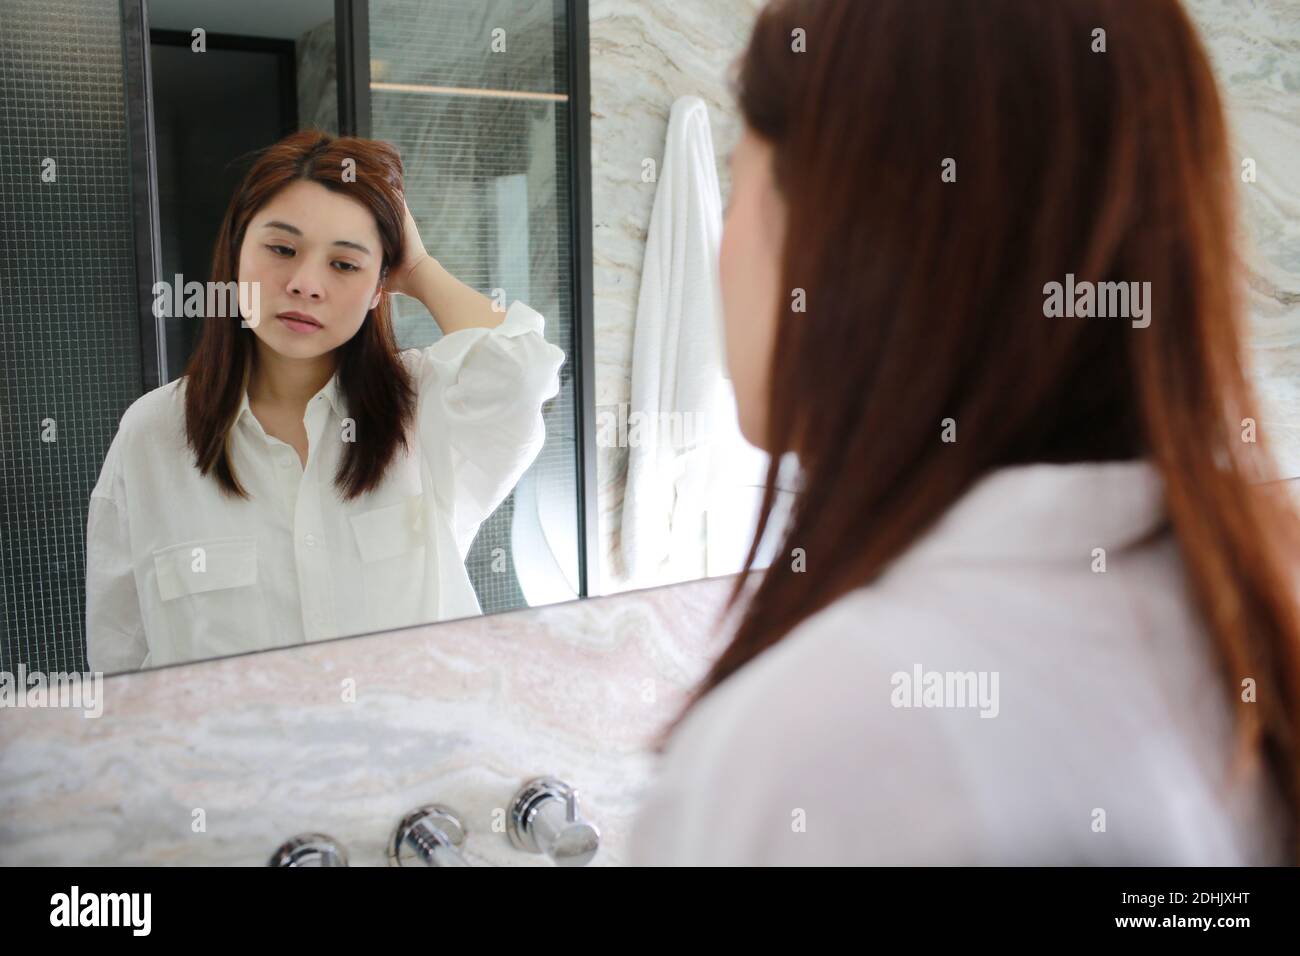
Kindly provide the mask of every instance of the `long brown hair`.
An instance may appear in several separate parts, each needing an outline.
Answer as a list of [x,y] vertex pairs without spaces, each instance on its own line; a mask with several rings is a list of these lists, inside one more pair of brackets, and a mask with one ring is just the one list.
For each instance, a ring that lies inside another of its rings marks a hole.
[[[403,165],[398,150],[385,142],[354,137],[333,137],[316,129],[293,133],[260,153],[233,195],[214,246],[210,281],[224,283],[235,281],[242,243],[251,218],[282,189],[299,179],[313,181],[362,202],[374,216],[383,249],[381,276],[403,259]],[[338,349],[337,380],[355,427],[356,440],[347,443],[334,482],[342,497],[349,500],[376,487],[399,448],[407,446],[407,428],[414,415],[415,389],[399,358],[387,292],[365,318],[358,332]],[[254,358],[253,330],[228,318],[208,316],[185,372],[186,437],[201,474],[212,473],[226,494],[248,497],[233,470],[227,451],[228,435],[238,411],[246,375]],[[355,171],[355,180],[344,178],[344,168]]]
[[[735,93],[748,128],[773,146],[774,177],[787,209],[780,288],[804,291],[804,312],[782,300],[769,379],[767,449],[773,453],[756,533],[723,615],[751,590],[731,641],[659,742],[658,749],[699,699],[814,613],[877,577],[980,477],[994,468],[1026,463],[1150,459],[1163,475],[1168,512],[1200,611],[1212,632],[1240,732],[1239,762],[1261,750],[1300,817],[1300,620],[1296,604],[1297,519],[1281,492],[1262,431],[1255,397],[1243,369],[1242,267],[1236,248],[1235,174],[1216,85],[1196,32],[1176,0],[947,0],[918,10],[912,0],[777,0],[761,12],[738,70]],[[1151,282],[1147,328],[1121,318],[1046,318],[1045,286],[1072,273],[1077,282]],[[754,587],[747,579],[772,514],[781,457],[793,450],[802,480],[773,561]],[[807,574],[786,563],[796,546],[810,559]],[[1239,697],[1244,678],[1257,681],[1258,704]],[[956,419],[959,441],[940,440],[945,418]]]

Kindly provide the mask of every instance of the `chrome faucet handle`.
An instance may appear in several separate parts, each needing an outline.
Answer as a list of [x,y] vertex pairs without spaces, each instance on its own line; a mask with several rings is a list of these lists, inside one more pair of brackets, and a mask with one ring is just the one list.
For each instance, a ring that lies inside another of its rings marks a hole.
[[507,831],[512,844],[517,848],[531,853],[545,853],[559,866],[580,866],[588,864],[598,851],[600,834],[595,826],[581,817],[578,807],[578,790],[555,777],[537,777],[524,784],[513,798],[507,821]]
[[278,847],[268,862],[268,866],[283,867],[309,867],[348,866],[346,851],[340,843],[327,835],[318,833],[299,834]]
[[439,804],[430,804],[418,808],[405,815],[395,828],[388,847],[388,858],[390,866],[408,866],[420,864],[431,866],[470,866],[458,848],[464,843],[465,831],[460,820],[450,808]]

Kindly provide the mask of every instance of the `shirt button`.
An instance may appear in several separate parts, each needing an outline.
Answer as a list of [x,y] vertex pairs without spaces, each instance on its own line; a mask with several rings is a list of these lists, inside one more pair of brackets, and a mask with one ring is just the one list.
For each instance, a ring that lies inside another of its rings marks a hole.
[[279,459],[280,466],[284,468],[288,468],[292,467],[292,461],[286,456],[284,456]]
[[306,546],[313,549],[316,545],[316,539],[313,534],[306,534],[303,541]]

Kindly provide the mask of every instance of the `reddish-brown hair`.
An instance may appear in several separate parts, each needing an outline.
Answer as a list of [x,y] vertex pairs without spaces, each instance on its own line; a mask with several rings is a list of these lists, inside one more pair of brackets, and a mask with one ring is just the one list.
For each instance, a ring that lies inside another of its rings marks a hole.
[[[760,12],[735,85],[746,125],[773,147],[775,182],[788,211],[780,288],[805,290],[805,313],[782,300],[770,373],[766,448],[773,453],[757,530],[726,610],[752,590],[731,640],[658,746],[698,700],[813,614],[876,578],[987,471],[1015,464],[1148,458],[1162,473],[1170,517],[1199,609],[1212,633],[1240,733],[1239,760],[1262,752],[1300,819],[1300,617],[1297,610],[1297,517],[1282,493],[1262,429],[1251,444],[1242,428],[1263,418],[1244,368],[1242,281],[1234,194],[1237,180],[1216,83],[1195,30],[1177,0],[947,0],[918,6],[913,0],[778,0]],[[1045,285],[1069,274],[1079,282],[1151,282],[1150,325],[1140,329],[1124,318],[1046,318]],[[800,488],[771,565],[755,584],[746,581],[773,513],[781,455],[791,450],[800,465]],[[816,565],[800,574],[782,557],[797,547]],[[940,422],[956,419],[960,440],[943,442]],[[1244,678],[1256,680],[1258,703],[1241,701]],[[957,160],[955,183],[940,176],[948,158]]]
[[[262,151],[234,193],[215,242],[210,282],[236,282],[240,250],[251,218],[281,190],[295,181],[310,180],[362,202],[373,214],[383,248],[381,276],[403,257],[403,166],[397,149],[384,142],[354,137],[333,137],[315,129],[296,132]],[[355,425],[356,440],[347,443],[334,483],[345,500],[376,488],[393,458],[407,445],[407,429],[414,415],[415,389],[400,359],[391,320],[389,298],[386,291],[352,338],[338,348],[337,382]],[[246,372],[254,358],[253,330],[232,319],[208,316],[184,374],[187,440],[201,474],[211,473],[227,494],[248,497],[233,470],[227,451],[227,439],[240,405]],[[354,162],[355,178],[344,181],[345,159]]]

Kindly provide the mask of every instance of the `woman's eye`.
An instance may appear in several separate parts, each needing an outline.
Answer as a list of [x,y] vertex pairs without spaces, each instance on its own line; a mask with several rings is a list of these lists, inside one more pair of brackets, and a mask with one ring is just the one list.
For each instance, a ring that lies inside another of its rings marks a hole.
[[[290,247],[277,244],[270,244],[265,247],[270,250],[278,256],[283,257],[285,253],[291,254],[295,251]],[[337,271],[349,273],[360,271],[360,267],[352,263],[338,259],[333,265],[344,267]]]

